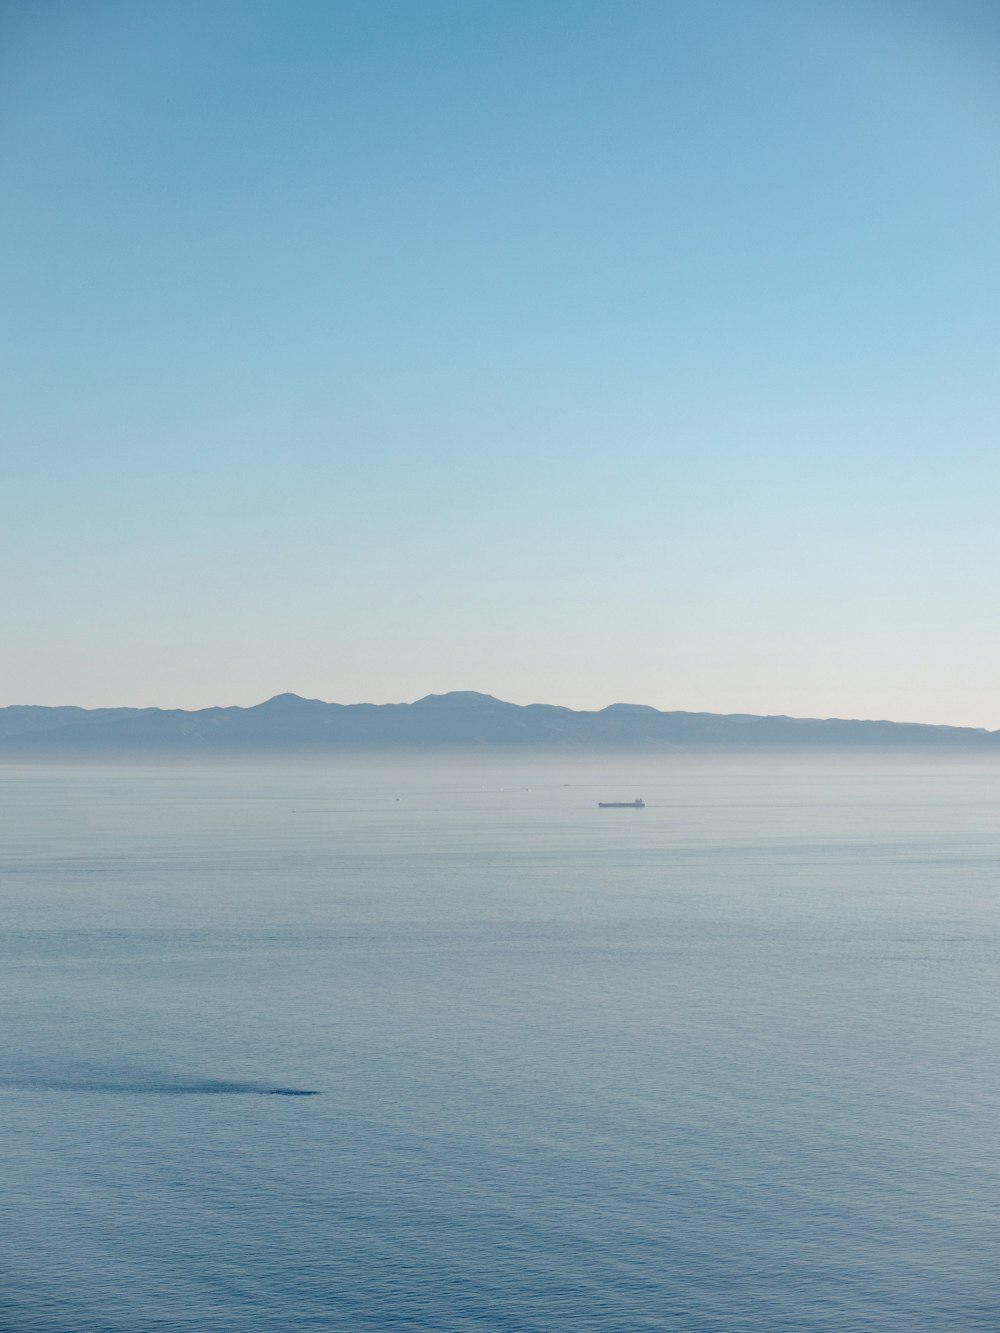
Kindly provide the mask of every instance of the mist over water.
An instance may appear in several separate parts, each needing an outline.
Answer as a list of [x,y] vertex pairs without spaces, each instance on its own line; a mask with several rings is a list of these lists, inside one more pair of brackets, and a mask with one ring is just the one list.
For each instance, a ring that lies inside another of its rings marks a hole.
[[[1000,770],[986,765],[725,761],[482,757],[474,761],[0,768],[4,1002],[0,1096],[8,1193],[0,1328],[36,1333],[142,1333],[147,1330],[622,1330],[872,1333],[995,1329],[1000,1323],[1000,1152],[998,1146]],[[598,810],[597,801],[639,797],[645,810]]]

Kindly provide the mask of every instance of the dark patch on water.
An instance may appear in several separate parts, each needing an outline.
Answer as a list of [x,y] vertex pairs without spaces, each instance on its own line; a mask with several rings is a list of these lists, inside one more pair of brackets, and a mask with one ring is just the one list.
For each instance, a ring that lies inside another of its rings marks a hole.
[[31,1076],[18,1078],[0,1078],[0,1090],[96,1093],[127,1095],[256,1095],[302,1097],[319,1095],[319,1090],[247,1081],[173,1078],[135,1079],[55,1078]]

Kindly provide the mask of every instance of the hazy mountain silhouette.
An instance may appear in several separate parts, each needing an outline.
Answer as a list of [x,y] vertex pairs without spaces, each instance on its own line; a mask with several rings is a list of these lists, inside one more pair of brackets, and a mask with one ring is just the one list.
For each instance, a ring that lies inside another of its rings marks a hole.
[[543,704],[519,706],[473,691],[427,696],[411,704],[341,705],[284,693],[251,708],[217,707],[195,711],[150,709],[14,706],[0,709],[0,758],[140,752],[198,752],[411,750],[513,748],[598,750],[731,749],[842,749],[855,748],[954,749],[1000,753],[1000,733],[980,729],[875,721],[659,711],[649,706],[619,703],[591,713]]

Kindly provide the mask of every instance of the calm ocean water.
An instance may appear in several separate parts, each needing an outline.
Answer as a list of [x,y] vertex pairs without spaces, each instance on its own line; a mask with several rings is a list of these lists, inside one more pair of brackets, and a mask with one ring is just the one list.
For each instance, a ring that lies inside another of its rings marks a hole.
[[[4,1333],[91,1333],[423,1330],[918,1333],[1000,1330],[1000,770],[986,767],[792,764],[770,768],[663,760],[588,764],[507,758],[464,763],[213,767],[7,767],[0,769],[3,1018],[0,1073],[4,1190],[0,1325]],[[598,811],[596,800],[638,796],[647,810]]]

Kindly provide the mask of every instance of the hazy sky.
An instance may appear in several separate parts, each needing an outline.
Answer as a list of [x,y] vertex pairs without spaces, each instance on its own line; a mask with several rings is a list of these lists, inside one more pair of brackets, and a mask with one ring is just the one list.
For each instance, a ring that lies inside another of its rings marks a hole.
[[589,708],[622,699],[671,708],[879,717],[1000,726],[1000,9],[990,0],[245,0],[5,0],[0,7],[0,261],[3,293],[0,703],[161,704],[253,703],[282,689],[344,702],[397,700],[457,688]]

